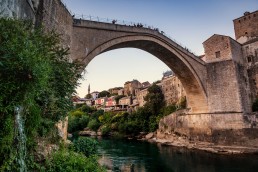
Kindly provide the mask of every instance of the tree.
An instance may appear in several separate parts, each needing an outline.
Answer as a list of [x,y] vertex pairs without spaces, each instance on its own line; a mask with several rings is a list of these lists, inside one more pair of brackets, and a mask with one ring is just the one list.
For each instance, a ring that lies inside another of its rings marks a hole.
[[[36,143],[39,138],[52,138],[58,135],[54,133],[55,123],[66,116],[67,112],[71,110],[73,106],[71,101],[72,93],[74,93],[77,85],[77,80],[81,77],[80,66],[76,61],[71,63],[68,57],[68,49],[63,48],[60,44],[59,36],[53,32],[47,34],[41,29],[35,29],[30,23],[22,21],[2,18],[0,20],[0,109],[0,155],[0,171],[18,171],[19,165],[17,145],[17,140],[15,130],[15,121],[14,117],[15,111],[15,107],[20,106],[24,108],[21,114],[24,120],[25,132],[27,138],[26,143],[28,158],[34,154]],[[34,171],[29,168],[28,171]],[[28,162],[32,163],[29,159]]]
[[110,93],[108,91],[104,90],[105,91],[101,91],[98,95],[98,97],[110,97]]
[[147,108],[153,115],[157,116],[162,108],[163,108],[165,104],[164,100],[164,96],[161,89],[158,85],[154,84],[148,88],[148,93],[144,99],[146,101],[145,108]]
[[91,99],[92,97],[92,95],[90,94],[88,94],[84,97],[87,99]]

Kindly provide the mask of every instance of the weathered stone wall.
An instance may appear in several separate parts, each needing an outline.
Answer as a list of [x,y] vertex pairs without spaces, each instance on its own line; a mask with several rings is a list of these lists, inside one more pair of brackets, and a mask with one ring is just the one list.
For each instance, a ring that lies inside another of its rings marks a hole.
[[245,65],[245,61],[246,62],[243,58],[242,48],[241,44],[240,44],[236,41],[235,40],[230,38],[231,37],[228,37],[230,49],[232,57],[233,60],[239,64],[244,65]]
[[224,113],[208,114],[188,114],[180,111],[164,117],[160,120],[159,124],[159,128],[157,132],[157,138],[161,139],[165,139],[174,134],[185,136],[191,140],[202,141],[206,141],[211,142],[216,144],[235,145],[241,145],[246,146],[250,145],[254,146],[253,140],[256,144],[257,147],[258,145],[256,138],[258,138],[258,130],[257,126],[258,122],[258,115],[256,114],[243,116],[243,113],[230,113],[222,114]]
[[72,39],[71,36],[72,36],[73,24],[73,19],[70,13],[64,5],[60,0],[44,0],[40,1],[38,13],[37,17],[37,21],[39,24],[43,24],[43,25],[47,32],[54,30],[59,34],[60,34],[62,39],[62,43],[64,47],[70,47]]
[[254,37],[258,35],[258,26],[257,28],[258,22],[258,11],[254,11],[256,12],[249,13],[245,13],[245,15],[241,17],[234,20],[233,19],[234,25],[235,35],[236,39],[238,39],[243,36],[252,37]]
[[29,19],[34,20],[35,18],[35,14],[36,10],[31,0],[1,0],[0,3],[0,16],[3,17],[13,18],[20,19]]
[[222,61],[218,62],[210,63],[207,64],[207,87],[208,99],[209,111],[212,112],[242,112],[243,110],[241,104],[239,88],[237,80],[237,76],[236,69],[234,62],[232,60],[228,60],[226,61]]

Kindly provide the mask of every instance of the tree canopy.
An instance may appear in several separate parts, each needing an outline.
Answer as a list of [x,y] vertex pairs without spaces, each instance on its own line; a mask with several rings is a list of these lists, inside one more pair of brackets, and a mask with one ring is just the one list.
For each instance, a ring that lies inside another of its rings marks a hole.
[[148,88],[148,93],[144,99],[146,102],[147,103],[143,106],[146,108],[154,115],[158,115],[161,109],[165,106],[164,97],[164,96],[161,89],[158,85],[154,84]]
[[104,90],[105,91],[101,91],[98,95],[98,97],[110,97],[110,93],[108,91]]

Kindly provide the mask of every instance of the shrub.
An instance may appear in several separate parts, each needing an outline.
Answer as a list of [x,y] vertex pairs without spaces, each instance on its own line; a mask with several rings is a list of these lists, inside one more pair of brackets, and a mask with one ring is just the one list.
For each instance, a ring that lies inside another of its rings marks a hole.
[[97,110],[92,107],[85,105],[84,105],[79,109],[82,111],[86,113],[91,113]]
[[76,152],[84,153],[83,154],[88,157],[94,154],[96,154],[97,150],[98,142],[95,140],[91,138],[85,137],[79,137],[78,139],[73,142],[73,144],[72,149],[73,147]]
[[98,119],[93,119],[89,121],[88,126],[89,128],[95,131],[97,131],[101,124],[96,120]]
[[85,126],[86,128],[89,122],[90,117],[86,115],[83,115],[79,120],[79,127],[81,131],[83,128],[84,130]]
[[68,118],[68,132],[71,133],[72,133],[79,130],[79,124],[78,126],[80,118],[75,116],[71,116],[71,114]]
[[97,161],[97,157],[93,156],[88,158],[83,155],[84,154],[73,152],[74,151],[64,149],[56,152],[52,154],[50,158],[46,161],[46,170],[44,171],[53,172],[104,172],[105,170],[104,168],[100,167]]
[[102,136],[103,134],[104,136],[110,134],[108,133],[112,130],[111,129],[110,125],[104,125],[101,129]]
[[84,114],[85,113],[79,110],[77,110],[72,112],[71,111],[71,115],[77,117],[82,117]]

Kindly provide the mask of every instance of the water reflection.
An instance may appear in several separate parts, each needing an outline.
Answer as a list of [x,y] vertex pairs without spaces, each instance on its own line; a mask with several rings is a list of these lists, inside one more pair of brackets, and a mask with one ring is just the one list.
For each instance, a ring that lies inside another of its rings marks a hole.
[[98,152],[101,157],[100,162],[113,171],[118,172],[122,171],[125,172],[132,172],[130,171],[139,172],[258,172],[258,156],[233,156],[218,155],[197,151],[188,150],[183,148],[177,148],[168,146],[164,146],[142,142],[130,140],[122,140],[100,139],[101,145]]

